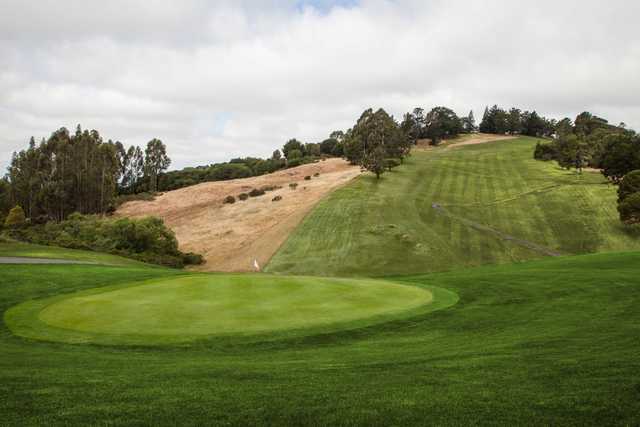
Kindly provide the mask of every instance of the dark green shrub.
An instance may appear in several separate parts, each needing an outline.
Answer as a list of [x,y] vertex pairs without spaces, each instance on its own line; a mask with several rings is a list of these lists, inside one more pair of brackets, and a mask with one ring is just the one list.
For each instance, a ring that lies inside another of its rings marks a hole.
[[226,196],[223,202],[225,204],[231,204],[235,203],[236,200],[234,196],[230,195],[229,195],[227,196]]
[[133,201],[154,201],[158,193],[142,192],[143,193],[133,194],[121,195],[117,196],[115,203],[116,207],[118,207],[128,202]]
[[182,258],[184,265],[199,265],[204,264],[205,261],[202,255],[190,252],[189,253],[185,253],[182,257]]
[[556,150],[553,143],[537,143],[534,152],[534,159],[539,160],[548,161],[553,160],[556,156]]
[[266,192],[271,191],[278,190],[276,189],[280,189],[283,187],[276,185],[268,185],[260,188],[262,190]]
[[299,166],[303,164],[303,159],[299,158],[295,158],[297,159],[292,159],[287,161],[287,168],[290,168]]
[[238,195],[238,199],[241,201],[244,201],[248,199],[249,197],[250,196],[246,193],[242,193]]
[[256,197],[261,196],[265,194],[265,191],[261,189],[256,189],[254,188],[247,194],[251,197]]
[[628,196],[623,200],[620,201],[618,205],[618,209],[620,216],[620,220],[626,224],[631,225],[636,224],[640,224],[640,192],[638,192]]
[[636,193],[640,193],[640,170],[635,170],[625,175],[621,181],[618,190],[618,199],[620,203],[629,196]]
[[20,228],[26,225],[26,219],[24,211],[21,206],[17,205],[9,211],[9,213],[5,219],[4,226],[11,229],[15,229]]

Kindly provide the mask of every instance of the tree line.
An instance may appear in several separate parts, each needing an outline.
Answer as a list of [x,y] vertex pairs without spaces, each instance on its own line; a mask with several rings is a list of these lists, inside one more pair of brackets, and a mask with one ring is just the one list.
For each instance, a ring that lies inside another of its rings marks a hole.
[[640,224],[640,136],[634,130],[628,129],[624,123],[615,126],[610,124],[607,120],[594,115],[588,112],[582,112],[573,122],[570,118],[565,118],[556,123],[554,138],[551,142],[537,144],[534,153],[534,159],[548,161],[552,160],[557,161],[560,166],[567,169],[574,169],[579,173],[586,167],[599,169],[606,178],[618,187],[618,210],[620,214],[620,219],[627,224]]
[[156,138],[150,141],[143,152],[140,147],[132,146],[127,149],[119,142],[105,141],[97,130],[83,130],[79,125],[73,134],[65,128],[58,129],[47,139],[37,144],[32,136],[28,148],[13,154],[6,176],[0,182],[0,213],[6,213],[9,207],[17,205],[22,207],[28,220],[32,222],[61,221],[74,212],[85,214],[103,214],[114,210],[116,197],[119,192],[137,192],[143,183],[146,188],[155,189],[159,174],[171,165],[164,144]]
[[63,127],[38,144],[31,138],[28,148],[14,154],[6,177],[0,180],[0,222],[12,206],[19,205],[23,207],[28,222],[62,221],[74,212],[85,214],[104,214],[114,210],[120,198],[176,189],[204,182],[242,178],[261,175],[330,157],[342,157],[379,177],[385,172],[401,164],[417,141],[424,139],[437,146],[442,140],[473,132],[528,135],[538,137],[556,137],[553,142],[536,146],[535,158],[545,160],[556,160],[563,166],[582,168],[588,166],[602,168],[604,174],[618,184],[624,175],[640,166],[632,166],[635,133],[620,126],[612,126],[606,120],[584,112],[573,121],[567,118],[560,120],[548,119],[534,111],[523,111],[517,108],[505,110],[495,105],[486,108],[481,123],[477,126],[473,111],[461,118],[450,108],[438,105],[427,112],[419,107],[405,114],[400,123],[383,109],[364,111],[353,126],[345,131],[335,131],[319,143],[305,143],[294,138],[289,140],[268,158],[251,157],[237,158],[224,162],[172,171],[166,171],[171,164],[164,143],[154,138],[143,148],[136,146],[125,147],[121,142],[105,141],[97,130],[83,130],[79,125],[73,134]]
[[341,141],[343,133],[337,130],[320,143],[304,143],[294,138],[287,141],[281,149],[276,149],[270,158],[251,157],[235,158],[227,162],[218,163],[202,166],[184,168],[180,170],[165,172],[159,175],[157,191],[167,191],[206,182],[226,180],[258,176],[316,161],[321,158],[332,157],[341,157],[343,153]]
[[472,110],[467,117],[460,118],[452,109],[442,106],[438,106],[426,113],[423,108],[418,107],[405,114],[402,121],[399,126],[402,131],[415,143],[421,139],[429,139],[432,145],[438,145],[443,139],[454,138],[462,133],[471,133],[477,131],[474,115]]
[[483,133],[508,134],[515,135],[523,135],[535,137],[548,137],[554,134],[556,130],[557,122],[555,119],[549,119],[540,115],[535,111],[523,111],[518,108],[513,108],[506,110],[495,105],[490,108],[486,108],[481,122],[479,126],[479,131]]

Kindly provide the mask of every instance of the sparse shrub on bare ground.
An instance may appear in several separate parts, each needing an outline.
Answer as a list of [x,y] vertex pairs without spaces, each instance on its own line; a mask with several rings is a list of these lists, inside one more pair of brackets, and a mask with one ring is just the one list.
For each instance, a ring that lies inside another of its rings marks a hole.
[[235,203],[236,200],[234,196],[230,195],[229,195],[227,196],[226,196],[223,202],[225,204],[231,204]]
[[260,188],[262,190],[266,192],[277,190],[282,188],[282,186],[274,185],[268,185]]
[[272,200],[272,202],[282,201],[280,200],[282,200],[282,196],[278,195],[279,196],[275,196]]
[[258,189],[254,188],[247,194],[251,197],[256,197],[261,196],[265,194],[265,191],[261,189]]
[[238,195],[238,199],[241,201],[244,201],[248,199],[249,197],[250,196],[246,193],[242,193]]

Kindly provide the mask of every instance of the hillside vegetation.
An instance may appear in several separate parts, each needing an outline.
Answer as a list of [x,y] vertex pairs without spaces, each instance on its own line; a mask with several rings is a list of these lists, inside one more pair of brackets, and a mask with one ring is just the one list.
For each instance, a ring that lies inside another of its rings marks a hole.
[[523,137],[517,139],[453,148],[441,147],[429,150],[415,150],[402,167],[389,172],[380,180],[364,175],[324,199],[294,232],[268,265],[267,271],[279,273],[348,276],[375,276],[442,271],[460,267],[528,260],[548,256],[640,249],[640,240],[619,222],[615,205],[616,191],[599,173],[567,171],[554,164],[534,161],[532,154],[538,138]]
[[[420,288],[445,288],[458,294],[459,301],[450,308],[365,327],[307,335],[277,336],[257,342],[227,342],[214,339],[180,347],[144,347],[76,345],[25,339],[12,334],[5,320],[0,326],[0,383],[4,398],[0,400],[0,415],[5,425],[167,424],[271,425],[424,425],[462,425],[471,424],[638,425],[639,419],[640,368],[638,335],[640,291],[640,253],[626,253],[554,258],[524,264],[495,266],[395,279]],[[0,265],[3,291],[0,295],[0,309],[3,313],[21,303],[96,288],[155,279],[185,277],[185,273],[159,268],[72,265],[32,266]]]

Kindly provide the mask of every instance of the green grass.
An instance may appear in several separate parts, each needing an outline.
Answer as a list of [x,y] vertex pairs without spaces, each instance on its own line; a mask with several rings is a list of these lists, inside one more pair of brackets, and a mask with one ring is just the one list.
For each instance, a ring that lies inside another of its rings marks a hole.
[[114,255],[103,253],[50,246],[39,245],[19,242],[12,242],[0,241],[0,257],[48,258],[98,263],[100,264],[141,266],[148,265],[138,261]]
[[[531,425],[639,425],[640,419],[640,253],[616,253],[546,259],[522,264],[494,266],[394,279],[424,289],[443,288],[456,293],[460,300],[449,308],[357,328],[301,336],[285,334],[266,340],[238,341],[205,340],[179,346],[111,346],[38,341],[14,336],[3,322],[0,326],[0,415],[3,425],[156,425],[160,424],[201,425],[466,425],[470,424]],[[23,302],[143,281],[184,277],[184,272],[153,268],[74,265],[0,265],[0,308],[1,312]]]
[[334,279],[303,277],[275,277],[263,275],[230,275],[190,274],[92,289],[53,297],[28,301],[8,310],[5,315],[5,322],[16,335],[37,339],[77,343],[91,343],[152,345],[185,342],[217,337],[268,335],[274,332],[298,330],[299,335],[337,330],[362,326],[445,307],[458,301],[455,295],[439,289],[433,305],[434,294],[429,290],[378,280]]
[[[640,249],[638,238],[618,224],[615,209],[615,191],[597,174],[577,175],[530,159],[535,139],[524,139],[418,153],[379,182],[365,176],[329,196],[305,220],[267,267],[273,272],[355,276],[386,276],[385,281],[256,275],[203,275],[127,262],[116,265],[0,265],[0,423],[4,425],[426,425],[640,425],[640,251],[542,258],[544,250],[563,254]],[[53,248],[0,245],[0,256],[32,256],[101,261],[104,255]],[[188,341],[174,339],[181,332]],[[429,292],[435,300],[424,303]]]
[[[529,260],[543,257],[545,253],[499,237],[506,235],[564,254],[578,254],[609,251],[640,250],[640,239],[620,224],[616,209],[616,191],[599,173],[585,173],[579,176],[574,172],[560,169],[555,163],[534,161],[532,155],[536,138],[510,140],[450,149],[445,147],[427,151],[417,151],[401,166],[377,181],[369,173],[340,189],[321,202],[293,233],[267,266],[267,271],[275,273],[345,276],[377,276],[444,271],[464,267]],[[433,209],[437,203],[442,209]]]

